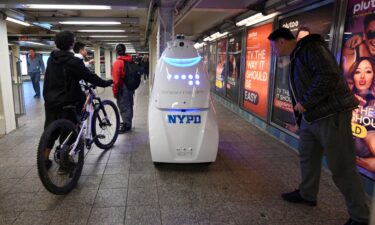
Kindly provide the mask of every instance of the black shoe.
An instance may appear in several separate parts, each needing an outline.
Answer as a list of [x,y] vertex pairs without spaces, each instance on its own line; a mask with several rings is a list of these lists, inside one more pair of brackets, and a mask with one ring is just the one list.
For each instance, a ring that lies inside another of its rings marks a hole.
[[122,134],[130,131],[131,129],[131,128],[126,126],[122,126],[121,128],[120,126],[119,133],[120,134]]
[[39,94],[35,94],[34,97],[35,98],[40,98],[40,95]]
[[51,167],[52,165],[52,160],[48,159],[46,160],[45,161],[45,166],[48,171]]
[[294,203],[298,203],[305,204],[311,206],[316,206],[317,204],[317,202],[315,201],[311,201],[303,199],[299,192],[301,192],[298,189],[296,190],[288,193],[284,193],[281,195],[282,199],[288,202]]
[[364,222],[359,222],[355,221],[350,218],[349,219],[344,225],[368,225],[368,223]]

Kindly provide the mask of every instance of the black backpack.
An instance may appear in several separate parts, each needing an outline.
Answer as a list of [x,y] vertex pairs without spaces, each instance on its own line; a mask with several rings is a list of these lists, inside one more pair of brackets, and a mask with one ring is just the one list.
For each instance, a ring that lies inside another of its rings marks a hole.
[[138,64],[137,64],[133,61],[130,62],[126,61],[125,61],[124,65],[125,77],[124,81],[127,88],[132,91],[137,89],[139,86],[141,82],[141,71]]

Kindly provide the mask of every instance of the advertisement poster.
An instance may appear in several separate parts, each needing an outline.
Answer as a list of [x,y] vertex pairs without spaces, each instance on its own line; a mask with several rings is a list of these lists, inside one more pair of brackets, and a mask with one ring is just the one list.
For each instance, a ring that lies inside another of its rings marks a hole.
[[216,66],[216,49],[217,43],[215,42],[211,43],[210,42],[209,49],[208,71],[210,79],[211,86],[211,90],[215,90],[215,86],[216,74],[215,70]]
[[250,28],[247,32],[246,43],[246,53],[245,76],[243,99],[243,106],[250,111],[255,113],[266,120],[267,116],[268,94],[269,81],[270,63],[271,47],[267,37],[272,31],[272,23],[268,23],[254,28]]
[[238,102],[240,75],[241,62],[242,40],[242,33],[240,32],[228,38],[228,71],[226,79],[226,97],[235,102]]
[[342,50],[341,65],[348,85],[360,103],[359,108],[353,111],[352,122],[352,129],[355,142],[358,168],[361,173],[375,180],[375,89],[375,80],[374,76],[375,64],[375,5],[370,3],[370,1],[349,0],[347,10]]
[[223,95],[224,93],[225,87],[224,89],[225,82],[224,77],[225,79],[225,74],[227,71],[226,56],[227,38],[220,40],[217,43],[217,56],[216,73],[215,88],[216,92]]
[[[273,100],[273,105],[271,117],[271,121],[276,124],[293,133],[296,133],[297,127],[295,123],[291,96],[289,90],[288,78],[289,74],[289,55],[284,57],[277,57],[276,65]],[[330,35],[332,20],[333,3],[321,7],[300,13],[280,20],[280,27],[284,27],[291,30],[298,40],[309,33],[317,33],[323,36],[323,38],[327,41],[327,45],[330,40]],[[298,30],[302,30],[299,33]]]

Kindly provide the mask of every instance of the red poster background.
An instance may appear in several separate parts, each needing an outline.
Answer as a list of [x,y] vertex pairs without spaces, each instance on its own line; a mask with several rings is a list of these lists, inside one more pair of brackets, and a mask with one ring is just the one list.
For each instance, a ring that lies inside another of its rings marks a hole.
[[243,99],[243,106],[250,111],[255,113],[265,119],[267,118],[268,98],[270,65],[271,51],[271,47],[267,37],[272,31],[272,22],[258,27],[250,28],[247,32],[246,53],[245,76]]

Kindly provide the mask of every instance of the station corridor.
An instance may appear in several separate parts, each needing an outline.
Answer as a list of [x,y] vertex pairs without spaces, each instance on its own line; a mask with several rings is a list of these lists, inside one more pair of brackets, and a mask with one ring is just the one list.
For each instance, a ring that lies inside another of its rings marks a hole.
[[[151,160],[148,139],[147,109],[148,105],[148,83],[142,83],[141,87],[136,91],[134,119],[134,129],[131,133],[121,134],[113,148],[107,151],[103,151],[94,146],[87,155],[82,176],[76,189],[66,196],[56,196],[46,191],[39,180],[36,168],[36,151],[38,142],[43,130],[44,114],[43,99],[33,99],[31,83],[25,82],[25,93],[27,114],[19,119],[20,128],[0,139],[0,225],[14,224],[37,225],[49,224],[132,225],[250,225],[254,224],[273,225],[285,224],[294,225],[308,224],[313,225],[341,225],[349,218],[343,198],[334,185],[327,170],[323,169],[320,192],[317,207],[290,204],[281,200],[280,193],[293,190],[299,184],[299,166],[297,154],[292,150],[250,124],[220,104],[215,103],[219,123],[220,139],[217,161],[209,165],[162,165],[156,168]],[[109,87],[102,95],[113,100]]]

